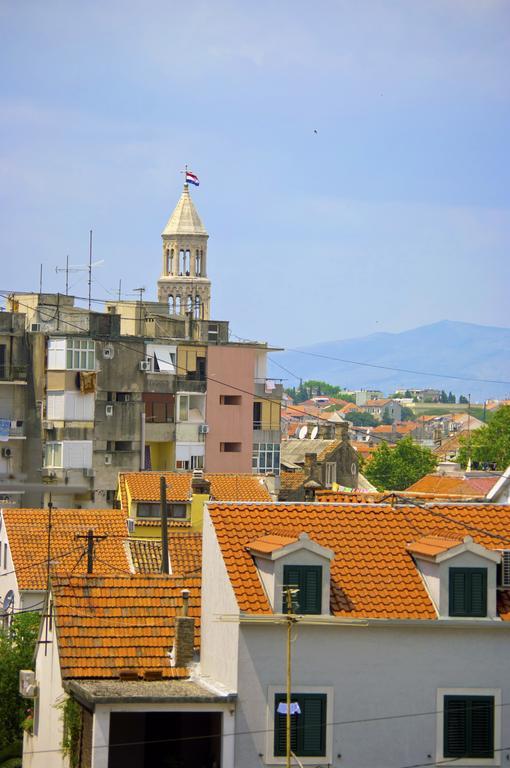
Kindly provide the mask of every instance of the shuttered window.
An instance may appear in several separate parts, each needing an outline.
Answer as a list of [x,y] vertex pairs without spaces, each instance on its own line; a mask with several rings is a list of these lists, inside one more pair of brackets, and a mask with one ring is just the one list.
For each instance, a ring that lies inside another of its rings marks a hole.
[[490,758],[494,757],[494,697],[488,696],[444,696],[444,757]]
[[449,615],[460,617],[485,617],[487,613],[487,568],[449,568]]
[[285,565],[283,573],[283,601],[282,612],[287,613],[287,604],[285,587],[288,586],[299,589],[293,600],[294,610],[293,612],[301,614],[321,614],[322,592],[322,566]]
[[[299,757],[320,757],[326,755],[326,729],[327,695],[314,693],[292,693],[291,701],[299,704],[300,714],[291,715],[291,750]],[[286,714],[278,714],[278,704],[286,702],[286,694],[275,694],[274,735],[274,756],[286,756]]]

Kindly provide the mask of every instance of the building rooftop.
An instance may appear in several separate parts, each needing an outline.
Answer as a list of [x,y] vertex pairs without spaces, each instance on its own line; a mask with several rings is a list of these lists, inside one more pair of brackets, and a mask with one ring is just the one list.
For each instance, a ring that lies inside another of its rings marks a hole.
[[443,495],[456,495],[474,497],[483,497],[487,495],[494,485],[498,482],[499,476],[495,475],[486,476],[480,475],[474,475],[468,476],[464,474],[453,475],[453,474],[444,475],[432,473],[424,476],[405,490],[414,493],[419,493]]
[[[96,536],[106,536],[94,542],[94,568],[103,573],[124,571],[129,572],[129,566],[123,540],[127,538],[126,517],[122,510],[112,509],[53,509],[51,516],[50,554],[52,571],[79,574],[87,571],[86,545],[86,539],[76,539],[77,535],[84,536],[91,529]],[[49,533],[49,509],[3,509],[2,514],[7,533],[10,550],[18,584],[19,590],[45,590],[47,582],[48,537]]]
[[[172,575],[187,576],[193,575],[200,576],[202,559],[202,537],[200,533],[190,532],[169,532],[168,539],[169,562]],[[129,552],[135,573],[144,574],[157,574],[161,572],[162,550],[161,540],[142,540],[133,538],[128,541]]]
[[181,612],[183,603],[182,589],[190,591],[188,615],[195,617],[195,648],[200,647],[200,578],[185,579],[163,576],[136,575],[107,577],[103,576],[73,576],[52,578],[52,590],[62,678],[119,678],[121,670],[128,669],[141,676],[159,670],[164,678],[181,678],[189,676],[187,669],[171,667],[169,654],[173,646],[175,619]]
[[[208,508],[240,611],[249,614],[270,614],[271,609],[253,558],[247,548],[257,540],[272,534],[298,537],[300,533],[306,533],[316,543],[335,552],[331,567],[331,613],[338,617],[385,619],[436,619],[436,612],[407,546],[423,537],[439,537],[460,542],[469,533],[478,544],[492,550],[500,550],[506,546],[504,538],[510,527],[510,506],[483,504],[452,504],[447,507],[435,505],[424,508],[405,506],[394,508],[386,504],[364,504],[284,503],[268,505],[255,505],[209,503]],[[510,620],[510,594],[498,592],[500,599],[500,617]],[[473,532],[473,526],[487,532]]]
[[161,235],[207,235],[206,230],[200,218],[189,193],[189,188],[185,183],[183,191],[175,208],[167,222]]
[[118,701],[124,703],[165,703],[172,702],[195,703],[217,703],[232,702],[237,699],[237,695],[230,693],[223,695],[204,686],[199,681],[191,680],[170,679],[153,681],[143,680],[136,681],[126,680],[69,680],[66,687],[78,700],[86,705],[94,705],[100,703],[114,703]]

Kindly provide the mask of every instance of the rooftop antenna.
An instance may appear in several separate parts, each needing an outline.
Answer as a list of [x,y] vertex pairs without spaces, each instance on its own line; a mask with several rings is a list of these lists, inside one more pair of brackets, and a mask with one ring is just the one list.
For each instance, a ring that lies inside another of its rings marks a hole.
[[132,289],[134,293],[139,293],[139,309],[140,307],[139,315],[140,331],[143,317],[142,311],[143,313],[143,295],[147,288],[143,287],[139,287],[141,288]]
[[[91,282],[92,268],[100,265],[104,263],[104,260],[100,260],[92,263],[89,256],[89,265],[69,265],[69,257],[67,254],[66,259],[66,267],[55,267],[55,273],[65,272],[66,276],[66,296],[68,295],[69,287],[69,274],[78,272],[87,271],[89,272],[89,293],[88,297],[89,307],[89,311],[91,304]],[[92,230],[89,234],[92,235]]]
[[43,274],[43,265],[41,262],[40,267],[40,271],[39,288],[39,292],[40,296],[42,294]]
[[119,282],[118,293],[118,300],[120,303],[121,299],[121,293],[122,281],[120,278]]

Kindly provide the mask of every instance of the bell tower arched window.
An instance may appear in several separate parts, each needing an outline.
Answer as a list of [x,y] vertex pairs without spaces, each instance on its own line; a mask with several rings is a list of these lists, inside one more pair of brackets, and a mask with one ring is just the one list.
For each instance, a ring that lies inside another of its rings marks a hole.
[[195,296],[194,309],[194,316],[196,319],[200,319],[201,315],[201,301],[199,296]]
[[175,298],[175,314],[180,314],[181,312],[181,299],[179,295],[176,295]]
[[186,311],[190,313],[191,311],[192,313],[193,304],[193,300],[191,294],[189,297],[188,295]]
[[168,304],[169,312],[170,314],[174,314],[175,310],[175,303],[174,296],[169,294],[168,299]]
[[184,249],[180,249],[179,252],[179,258],[178,271],[180,276],[182,276],[185,272],[185,253]]
[[183,272],[188,276],[190,275],[190,251],[188,248],[185,252],[185,257],[184,268]]
[[195,275],[197,276],[201,276],[201,252],[198,248],[196,251],[195,258]]

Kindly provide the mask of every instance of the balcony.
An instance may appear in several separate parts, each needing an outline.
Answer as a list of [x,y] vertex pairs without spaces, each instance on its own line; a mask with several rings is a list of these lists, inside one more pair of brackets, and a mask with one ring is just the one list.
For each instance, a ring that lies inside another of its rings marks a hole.
[[19,365],[9,365],[8,363],[0,364],[0,384],[10,383],[11,384],[21,384],[26,385],[27,371],[27,366]]
[[265,379],[260,378],[254,380],[254,394],[256,397],[267,398],[274,400],[280,401],[283,394],[283,390],[282,379],[275,379],[273,378],[269,379],[265,378]]
[[181,392],[198,393],[202,394],[206,393],[207,387],[207,379],[189,379],[186,377],[181,377],[177,376],[176,379],[176,392]]
[[25,439],[24,421],[20,420],[13,420],[0,418],[0,435],[4,439]]

